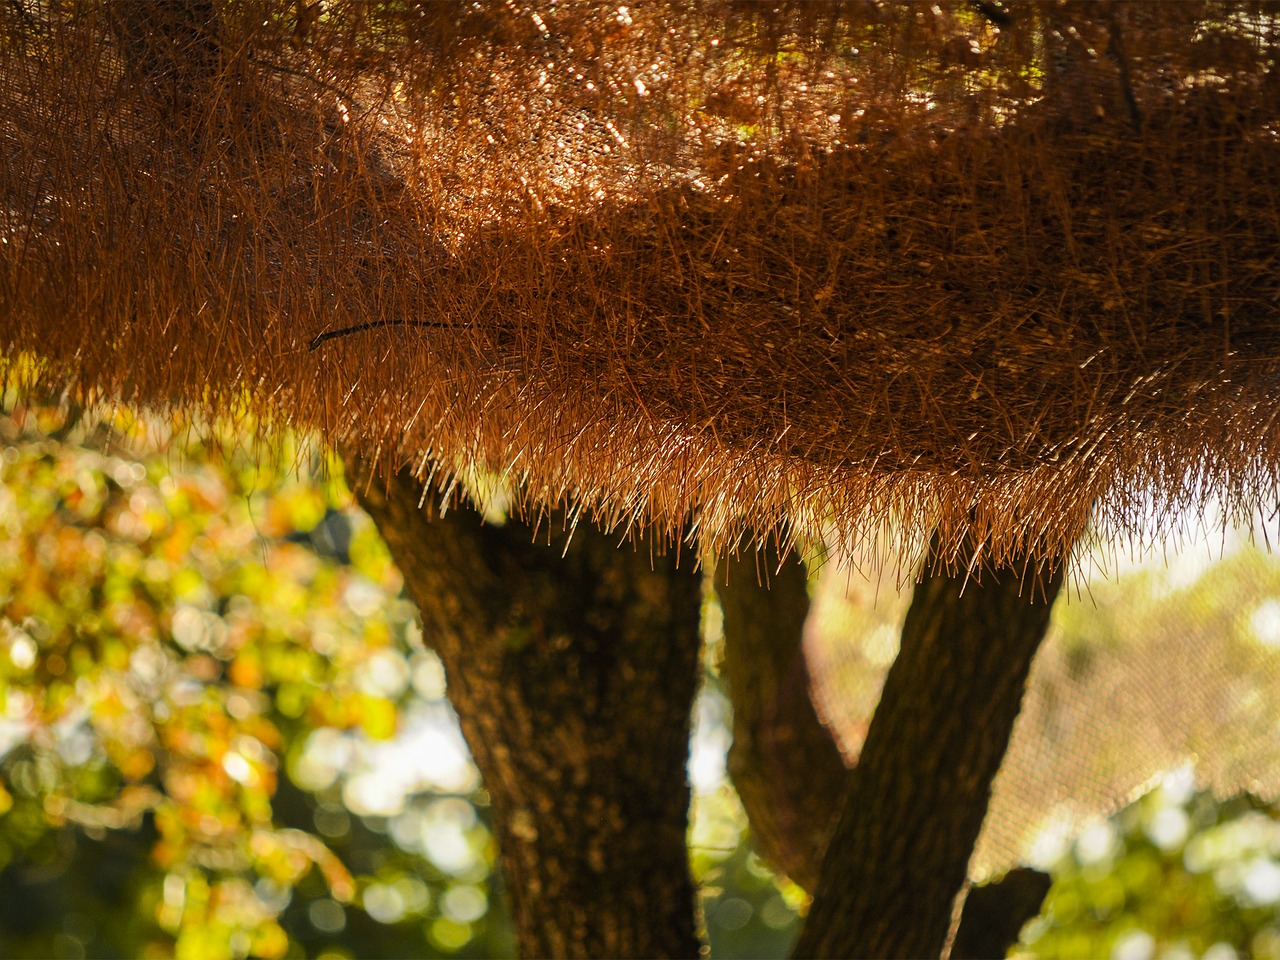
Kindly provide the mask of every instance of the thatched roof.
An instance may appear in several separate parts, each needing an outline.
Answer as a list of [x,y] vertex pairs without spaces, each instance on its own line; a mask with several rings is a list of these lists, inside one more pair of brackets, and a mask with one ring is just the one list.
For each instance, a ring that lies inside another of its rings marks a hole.
[[783,522],[804,531],[832,521],[850,537],[900,519],[917,545],[936,524],[951,544],[969,528],[995,549],[1063,550],[1092,518],[1108,531],[1153,536],[1152,518],[1216,494],[1238,512],[1275,509],[1280,458],[1280,69],[1275,8],[1255,3],[1062,3],[699,5],[266,3],[50,5],[21,0],[0,7],[0,352],[41,356],[48,381],[127,400],[231,407],[246,398],[272,422],[309,426],[349,448],[447,473],[473,463],[514,476],[542,500],[567,495],[611,518],[675,523],[692,511],[713,541]]

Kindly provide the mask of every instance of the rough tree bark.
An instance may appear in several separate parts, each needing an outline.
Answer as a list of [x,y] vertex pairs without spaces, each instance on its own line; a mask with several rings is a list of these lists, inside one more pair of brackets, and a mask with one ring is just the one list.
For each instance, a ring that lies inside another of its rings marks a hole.
[[[751,823],[752,834],[764,858],[806,889],[813,892],[850,775],[830,733],[814,710],[810,696],[811,681],[803,650],[803,630],[810,606],[804,565],[795,553],[781,560],[774,548],[723,560],[714,579],[724,615],[724,657],[722,669],[734,715],[734,739],[727,766]],[[993,884],[973,889],[965,903],[963,917],[952,953],[953,960],[1002,955],[1014,943],[1023,924],[1038,912],[1049,884],[1046,875],[1024,868]],[[991,588],[986,579],[968,586],[969,593]],[[955,891],[942,894],[950,904]],[[985,807],[985,795],[976,797]]]
[[858,763],[850,775],[843,809],[822,865],[818,887],[807,922],[794,953],[796,957],[940,957],[946,945],[956,898],[964,887],[968,864],[989,802],[991,785],[1005,754],[1033,658],[1047,630],[1053,600],[1061,586],[1061,571],[1038,578],[1019,569],[984,570],[979,587],[961,574],[938,573],[918,584],[904,624],[900,653],[891,668]]
[[749,819],[754,838],[764,859],[807,890],[815,890],[820,864],[843,797],[848,772],[834,740],[817,715],[810,694],[810,677],[801,641],[810,605],[805,565],[794,552],[781,560],[774,546],[755,553],[723,558],[714,576],[723,614],[724,651],[722,669],[733,710],[733,737],[727,768]]
[[483,525],[479,514],[464,505],[443,515],[419,507],[422,485],[406,475],[371,479],[354,463],[353,487],[382,533],[422,615],[425,634],[445,664],[450,698],[492,799],[502,870],[523,955],[535,957],[670,957],[699,955],[686,841],[689,794],[686,771],[690,715],[697,680],[701,583],[690,556],[678,567],[674,555],[652,555],[648,545],[624,545],[584,521],[569,540],[558,517],[545,521],[537,536],[526,524]]

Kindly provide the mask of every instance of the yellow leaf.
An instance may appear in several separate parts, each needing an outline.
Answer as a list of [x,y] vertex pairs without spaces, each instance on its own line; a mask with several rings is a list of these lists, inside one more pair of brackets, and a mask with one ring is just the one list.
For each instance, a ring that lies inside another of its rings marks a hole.
[[252,940],[251,955],[268,960],[274,960],[285,955],[288,949],[288,937],[278,923],[272,922],[267,922],[258,927],[254,932]]
[[370,697],[360,697],[360,726],[371,738],[381,740],[389,739],[395,734],[397,717],[395,706],[388,700]]
[[262,671],[255,658],[242,655],[235,658],[228,671],[228,675],[232,682],[238,686],[251,689],[257,689],[261,687],[263,680]]

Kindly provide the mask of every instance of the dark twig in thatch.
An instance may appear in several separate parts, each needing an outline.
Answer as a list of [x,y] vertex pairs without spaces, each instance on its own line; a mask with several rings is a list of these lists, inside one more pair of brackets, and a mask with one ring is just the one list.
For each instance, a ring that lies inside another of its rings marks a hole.
[[1142,116],[1133,87],[1128,61],[1125,56],[1122,41],[1120,26],[1113,9],[1109,17],[1109,37],[1107,54],[1116,63],[1119,81],[1134,132],[1141,133],[1142,125]]
[[362,323],[336,330],[324,332],[313,338],[308,345],[309,351],[315,351],[325,342],[347,336],[374,329],[393,327],[409,327],[439,329],[457,329],[453,324],[428,321],[416,321],[396,319],[389,319]]

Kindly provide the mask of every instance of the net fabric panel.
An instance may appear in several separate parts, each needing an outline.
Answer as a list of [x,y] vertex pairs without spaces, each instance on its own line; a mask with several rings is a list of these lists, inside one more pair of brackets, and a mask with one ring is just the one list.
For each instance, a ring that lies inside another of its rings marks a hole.
[[[1280,562],[1239,530],[1210,548],[1203,539],[1175,555],[1168,570],[1159,556],[1120,572],[1114,544],[1098,555],[1108,566],[1078,580],[1056,608],[1052,628],[1035,662],[1007,758],[994,784],[992,803],[969,869],[979,882],[1026,863],[1044,866],[1091,821],[1114,813],[1178,768],[1190,768],[1195,784],[1223,799],[1247,792],[1269,802],[1280,798],[1280,759],[1275,750],[1280,695]],[[870,560],[859,573],[833,563],[821,573],[805,641],[818,705],[849,762],[855,762],[896,645],[896,632],[910,595],[874,573]]]

